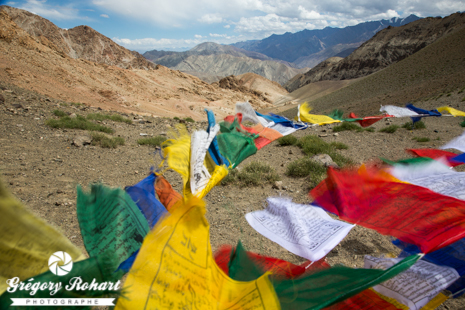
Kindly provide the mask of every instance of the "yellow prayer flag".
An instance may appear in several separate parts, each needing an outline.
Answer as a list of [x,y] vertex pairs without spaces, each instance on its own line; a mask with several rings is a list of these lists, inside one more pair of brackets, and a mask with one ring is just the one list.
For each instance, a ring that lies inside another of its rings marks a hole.
[[465,118],[465,112],[455,109],[451,107],[445,106],[441,107],[440,106],[437,110],[442,113],[443,112],[445,111],[454,116],[454,117],[459,116],[464,116]]
[[63,251],[69,254],[75,261],[83,257],[82,252],[76,247],[63,235],[54,228],[35,216],[30,212],[14,197],[9,193],[0,180],[0,259],[0,296],[7,288],[6,280],[15,277],[19,277],[22,281],[26,279],[42,273],[48,270],[48,262],[51,255],[58,251]]
[[311,108],[308,103],[303,103],[305,104],[300,105],[298,110],[299,116],[301,121],[320,125],[341,122],[340,120],[337,120],[325,115],[318,115],[310,114]]
[[240,282],[231,279],[217,266],[212,256],[209,232],[209,225],[205,217],[205,203],[194,196],[193,198],[175,209],[171,215],[158,222],[151,232],[145,238],[143,244],[132,268],[129,273],[123,289],[124,297],[119,298],[116,306],[116,310],[131,309],[156,309],[160,308],[185,309],[280,309],[280,305],[273,287],[268,278],[268,273],[253,281],[247,282]]
[[[169,167],[180,174],[183,180],[183,195],[185,200],[189,199],[194,195],[191,191],[190,181],[191,173],[190,168],[191,164],[191,137],[185,129],[186,128],[178,127],[179,134],[174,139],[170,139],[164,142],[163,147],[165,157],[167,157],[167,163]],[[228,174],[228,171],[225,165],[211,167],[213,166],[207,163],[206,168],[210,171],[211,175],[205,187],[195,194],[195,197],[202,198]],[[207,156],[203,162],[205,164]]]

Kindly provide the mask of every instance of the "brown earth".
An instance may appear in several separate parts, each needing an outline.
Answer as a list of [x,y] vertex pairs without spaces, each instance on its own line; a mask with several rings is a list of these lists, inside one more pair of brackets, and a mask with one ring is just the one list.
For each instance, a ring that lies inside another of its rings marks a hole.
[[[111,121],[101,122],[115,130],[114,136],[124,137],[126,144],[115,149],[106,149],[91,145],[80,147],[72,146],[74,137],[87,133],[79,130],[53,129],[45,125],[45,119],[54,118],[52,111],[58,109],[82,115],[98,112],[97,108],[78,106],[38,94],[9,84],[1,83],[0,88],[4,101],[0,103],[0,145],[1,155],[0,168],[1,176],[12,192],[38,216],[57,228],[85,253],[76,213],[76,184],[86,186],[93,182],[100,182],[113,187],[123,187],[134,184],[146,176],[151,166],[157,167],[161,161],[154,148],[138,145],[136,141],[141,137],[141,133],[151,136],[166,134],[177,122],[171,118],[135,117],[134,124],[118,123]],[[260,235],[248,225],[244,217],[247,212],[264,208],[266,197],[275,196],[291,197],[295,202],[306,203],[310,201],[308,195],[309,188],[305,178],[289,178],[285,174],[287,164],[304,156],[298,147],[291,146],[281,147],[274,141],[240,164],[241,168],[253,160],[267,163],[274,167],[282,179],[285,190],[276,190],[270,186],[240,188],[234,185],[215,187],[207,196],[207,217],[210,224],[211,240],[213,250],[224,244],[235,245],[240,238],[247,250],[299,263],[302,259]],[[462,133],[461,118],[442,117],[424,119],[427,128],[415,131],[400,129],[393,134],[374,132],[341,132],[335,137],[332,132],[331,125],[312,128],[294,133],[298,137],[310,134],[327,135],[322,138],[326,141],[338,141],[347,144],[350,148],[340,152],[359,163],[375,160],[380,156],[394,160],[408,157],[404,151],[407,148],[437,147]],[[383,236],[372,230],[357,225],[342,242],[328,254],[326,259],[331,265],[342,264],[351,267],[362,267],[364,254],[377,256],[400,253],[391,243],[389,236]],[[462,309],[465,302],[463,298],[448,301],[438,309]],[[181,191],[181,179],[177,173],[168,171],[165,175],[176,190]],[[463,94],[456,94],[438,99],[437,105],[454,104]],[[206,116],[204,121],[186,125],[190,131],[206,128]],[[430,138],[431,142],[419,143],[411,139],[416,136]],[[378,130],[391,121],[381,121],[372,126]],[[393,124],[403,124],[407,119],[392,119]]]

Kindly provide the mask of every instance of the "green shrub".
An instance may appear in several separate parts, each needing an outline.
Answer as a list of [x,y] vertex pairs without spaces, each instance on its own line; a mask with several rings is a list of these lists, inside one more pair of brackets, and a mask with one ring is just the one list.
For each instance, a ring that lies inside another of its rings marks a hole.
[[185,119],[186,122],[194,123],[196,121],[194,120],[190,117],[188,117],[186,118]]
[[257,161],[253,161],[244,167],[242,170],[238,171],[235,177],[240,187],[253,186],[257,186],[262,185],[280,180],[279,176],[276,172],[270,165]]
[[422,121],[417,121],[419,122],[411,123],[413,122],[408,122],[404,123],[401,127],[409,130],[418,129],[425,129],[426,127],[425,123]]
[[424,137],[415,137],[413,138],[412,139],[412,140],[416,140],[418,142],[429,142],[430,140],[430,138]]
[[94,133],[90,136],[92,136],[92,145],[99,145],[103,148],[115,148],[119,145],[123,145],[126,143],[125,142],[124,138],[120,137],[113,137],[115,138],[108,137],[104,134],[100,133]]
[[45,122],[45,124],[53,128],[60,128],[77,129],[93,131],[98,131],[108,133],[112,133],[115,131],[108,127],[93,123],[89,121],[83,117],[78,115],[77,117],[71,118],[68,116],[61,117],[60,119],[50,119]]
[[332,142],[331,141],[330,146],[334,147],[334,148],[339,150],[344,149],[348,149],[349,147],[345,144],[341,142]]
[[178,117],[173,117],[174,120],[178,120],[179,122],[180,118]]
[[237,177],[238,171],[237,169],[231,169],[233,170],[229,170],[228,174],[223,178],[220,184],[223,186],[230,185],[228,184],[233,184],[237,181]]
[[461,127],[465,127],[465,117],[464,117],[462,122],[460,124]]
[[280,137],[277,141],[280,146],[296,145],[294,144],[296,144],[298,140],[295,136],[291,135],[285,135],[287,136]]
[[375,129],[372,127],[368,127],[370,128],[364,128],[363,131],[374,132],[375,132]]
[[318,176],[324,175],[326,173],[326,169],[323,165],[312,160],[308,157],[304,157],[291,162],[287,165],[285,175],[292,177],[305,177],[314,174]]
[[162,136],[154,136],[156,137],[144,138],[138,139],[137,142],[138,144],[143,145],[160,146],[163,142],[167,140],[166,137]]
[[132,120],[124,117],[118,114],[114,114],[110,115],[98,113],[92,113],[87,115],[87,119],[92,120],[102,121],[105,120],[111,120],[117,122],[124,122],[130,124],[132,124]]
[[71,102],[70,105],[73,106],[77,106],[78,107],[82,105],[82,103],[75,102]]
[[397,125],[392,125],[388,126],[379,130],[379,132],[392,133],[393,133],[400,127]]
[[65,112],[61,110],[56,109],[51,112],[55,115],[55,116],[62,117],[69,115]]
[[348,146],[344,144],[339,142],[328,143],[324,141],[320,138],[312,135],[308,135],[301,138],[297,141],[296,145],[300,147],[305,154],[310,156],[320,154],[327,154],[341,167],[342,167],[348,164],[352,164],[352,160],[348,158],[337,152],[337,149],[343,149]]
[[341,124],[334,127],[333,128],[333,132],[337,132],[353,130],[358,130],[362,128],[358,125],[352,122],[342,122]]

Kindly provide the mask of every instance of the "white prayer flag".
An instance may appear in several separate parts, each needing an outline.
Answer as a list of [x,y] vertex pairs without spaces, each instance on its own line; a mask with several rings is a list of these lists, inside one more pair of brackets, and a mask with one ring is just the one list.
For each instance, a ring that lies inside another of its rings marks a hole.
[[439,161],[434,161],[423,164],[403,166],[405,165],[397,165],[390,169],[390,173],[399,180],[411,183],[412,184],[424,187],[438,193],[460,199],[465,200],[465,172],[457,172],[451,169]]
[[332,219],[325,211],[320,208],[310,205],[305,205],[294,203],[289,199],[271,197],[267,199],[268,206],[265,210],[257,211],[246,214],[246,218],[248,222],[256,231],[295,254],[312,261],[318,261],[333,249],[350,231],[355,226],[341,221]]
[[421,115],[407,108],[389,105],[385,105],[387,106],[381,106],[380,111],[380,112],[384,112],[395,117],[401,117],[416,116]]
[[440,149],[456,149],[462,152],[465,152],[465,130],[460,136],[455,138],[443,146],[440,147]]
[[199,192],[205,188],[211,178],[211,176],[207,168],[204,164],[205,157],[209,147],[215,136],[219,132],[220,128],[219,124],[216,124],[214,127],[210,128],[210,134],[205,131],[196,131],[192,134],[191,139],[191,148],[190,171],[190,185],[192,194],[195,195]]
[[[399,302],[407,306],[413,310],[420,309],[424,306],[442,290],[446,288],[460,277],[455,269],[448,267],[440,266],[421,260],[420,260],[407,270],[399,274],[391,279],[373,287],[373,289],[381,294],[395,299]],[[369,256],[365,256],[364,268],[377,269],[386,269],[392,266],[401,260],[400,258],[377,258]]]

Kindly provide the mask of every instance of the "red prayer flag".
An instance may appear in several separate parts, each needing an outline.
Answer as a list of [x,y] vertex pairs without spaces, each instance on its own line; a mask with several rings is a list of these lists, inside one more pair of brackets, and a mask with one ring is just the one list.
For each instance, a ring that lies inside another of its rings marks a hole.
[[437,149],[407,149],[406,152],[419,157],[428,157],[433,159],[446,158],[450,167],[454,167],[463,164],[463,162],[456,161],[452,160],[452,158],[457,156],[457,154],[450,152]]
[[350,297],[351,298],[322,309],[325,310],[401,310],[389,302],[384,300],[371,290],[367,289],[354,296]]
[[[264,271],[271,271],[273,275],[289,278],[295,278],[307,272],[311,272],[331,267],[326,262],[324,258],[312,264],[308,261],[300,265],[296,265],[281,259],[261,255],[247,251],[248,257]],[[218,266],[229,276],[229,264],[231,253],[233,247],[229,245],[223,245],[215,254],[215,260]],[[309,264],[310,266],[306,268]]]
[[[367,127],[373,124],[386,117],[393,117],[390,115],[382,115],[378,116],[374,116],[364,117],[363,118],[362,120],[357,120],[357,121],[361,126],[362,127]],[[349,115],[349,118],[354,118],[352,119],[358,118],[352,111]]]
[[426,188],[406,183],[397,182],[376,168],[354,170],[350,169],[338,171],[330,167],[327,173],[328,177],[310,192],[319,206],[349,222],[358,224],[377,231],[382,234],[394,236],[403,241],[419,246],[423,253],[428,253],[439,249],[455,242],[465,237],[465,201],[436,193]]

